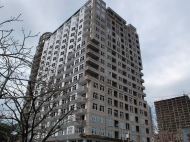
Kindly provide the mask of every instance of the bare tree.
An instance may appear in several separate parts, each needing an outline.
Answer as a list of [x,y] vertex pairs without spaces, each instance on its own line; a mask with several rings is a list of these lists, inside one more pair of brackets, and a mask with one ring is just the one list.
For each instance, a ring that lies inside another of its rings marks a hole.
[[[25,43],[29,38],[36,37],[38,34],[32,36],[30,31],[27,35],[22,28],[23,38],[22,42],[20,42],[13,37],[12,34],[15,31],[12,29],[3,29],[5,24],[10,23],[17,22],[21,22],[20,18],[21,15],[11,18],[5,21],[0,23],[0,33],[1,31],[0,43],[0,98],[3,102],[0,108],[0,116],[1,121],[13,126],[17,125],[18,129],[14,129],[14,135],[18,135],[22,142],[28,142],[39,141],[44,142],[55,135],[57,133],[63,131],[65,123],[69,121],[73,121],[72,112],[83,108],[80,106],[72,105],[72,103],[67,103],[72,100],[70,92],[71,87],[77,83],[73,82],[61,88],[62,83],[55,75],[49,80],[42,75],[37,77],[36,73],[33,77],[28,75],[26,71],[32,68],[32,72],[34,72],[35,65],[36,61],[34,59],[32,63],[33,57],[31,51],[33,47],[26,47]],[[82,125],[82,121],[78,120],[76,121]],[[38,68],[35,72],[38,72]],[[39,53],[39,58],[41,58]]]

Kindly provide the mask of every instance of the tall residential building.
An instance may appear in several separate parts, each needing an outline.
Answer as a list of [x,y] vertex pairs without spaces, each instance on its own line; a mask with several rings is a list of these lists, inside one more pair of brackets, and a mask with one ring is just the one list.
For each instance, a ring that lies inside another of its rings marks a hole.
[[[70,91],[70,101],[64,99],[63,95],[59,94],[55,97],[57,102],[54,109],[59,111],[50,117],[57,117],[62,110],[61,106],[65,104],[65,103],[74,108],[72,115],[67,116],[65,119],[69,120],[67,124],[63,126],[62,130],[56,133],[54,137],[49,139],[48,141],[77,142],[83,142],[106,141],[113,142],[123,138],[126,139],[126,134],[129,131],[130,140],[137,142],[150,142],[150,121],[148,115],[148,104],[144,99],[147,95],[142,91],[146,88],[143,85],[144,81],[143,79],[141,54],[138,34],[135,27],[130,24],[127,25],[125,20],[110,8],[106,8],[106,3],[101,0],[89,0],[56,30],[51,35],[44,43],[37,79],[43,76],[48,81],[54,76],[63,83],[58,87],[64,87],[76,82],[69,91]],[[35,90],[41,90],[40,86],[36,86]],[[50,127],[49,123],[47,118],[47,125],[44,127]],[[81,119],[83,123],[74,123]],[[45,108],[40,111],[47,111]]]
[[158,125],[158,131],[163,133],[164,132],[176,132],[183,127],[190,125],[190,99],[187,94],[182,96],[173,98],[154,102],[156,110],[157,119]]

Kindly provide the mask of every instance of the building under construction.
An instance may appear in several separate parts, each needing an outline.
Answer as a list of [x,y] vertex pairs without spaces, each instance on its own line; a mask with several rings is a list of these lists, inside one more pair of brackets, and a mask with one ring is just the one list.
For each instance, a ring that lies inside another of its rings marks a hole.
[[159,133],[164,132],[176,132],[183,127],[186,126],[190,125],[190,99],[187,94],[182,96],[173,98],[159,101],[154,102],[156,110],[157,119],[158,125],[158,129]]

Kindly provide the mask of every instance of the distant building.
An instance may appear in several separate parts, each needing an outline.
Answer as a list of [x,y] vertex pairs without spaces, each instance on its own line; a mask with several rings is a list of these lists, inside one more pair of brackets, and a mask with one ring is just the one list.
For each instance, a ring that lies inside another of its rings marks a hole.
[[150,123],[150,134],[154,134],[155,130],[154,129],[154,125],[152,111],[151,106],[148,106],[148,115]]
[[190,125],[190,99],[187,94],[182,96],[165,100],[158,101],[154,102],[156,110],[157,119],[158,125],[158,129],[159,133],[164,132],[176,132],[183,127]]
[[190,142],[190,126],[185,126],[187,127],[182,127],[181,130],[181,139],[185,142]]

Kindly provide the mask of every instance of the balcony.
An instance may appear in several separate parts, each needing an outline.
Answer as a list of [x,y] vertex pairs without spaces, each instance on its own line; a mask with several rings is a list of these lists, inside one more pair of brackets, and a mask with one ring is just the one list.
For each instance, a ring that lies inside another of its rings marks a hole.
[[71,68],[67,68],[63,73],[64,74],[71,72],[73,69],[73,67],[69,67]]
[[74,57],[75,53],[74,50],[72,53],[68,54],[67,58],[69,59],[73,57]]
[[72,78],[72,75],[70,75],[66,77],[61,81],[66,82]]
[[76,103],[84,103],[88,100],[87,99],[86,97],[79,97],[81,98],[77,98],[73,101]]
[[97,67],[98,69],[99,65],[99,61],[91,58],[92,57],[87,57],[85,60],[88,65]]
[[141,78],[141,83],[144,83],[144,79]]
[[87,110],[83,108],[78,108],[72,112],[77,115],[78,114],[82,114],[80,115],[85,114],[86,114]]
[[91,41],[87,43],[88,50],[89,49],[90,49],[95,52],[98,53],[99,51],[99,45],[95,44]]
[[144,86],[140,87],[143,89],[141,90],[145,90],[145,87]]
[[98,76],[95,76],[87,75],[83,78],[86,80],[90,81],[91,80],[98,79]]
[[86,12],[88,13],[85,13],[84,19],[89,18],[87,17],[91,16],[91,12]]
[[81,86],[83,87],[77,89],[77,93],[78,95],[86,93],[88,90],[89,89],[85,86]]
[[70,59],[72,60],[70,60],[65,64],[63,65],[66,66],[71,66],[69,65],[74,64],[74,60]]
[[141,71],[140,74],[141,77],[144,76],[144,75]]
[[88,24],[85,24],[83,29],[84,31],[89,28],[90,28],[90,24],[86,23]]
[[99,58],[99,54],[95,51],[91,49],[87,49],[86,51],[87,55],[88,55],[94,59],[98,59]]
[[87,31],[83,32],[83,37],[87,37],[85,36],[90,35],[90,31],[86,30]]
[[84,25],[92,21],[91,20],[91,19],[87,17],[87,18],[86,20],[85,18]]
[[85,70],[96,73],[99,71],[98,68],[93,67],[89,66],[85,67]]
[[59,67],[58,70],[59,71],[64,70],[65,65],[63,65]]
[[55,78],[57,79],[62,78],[63,78],[63,73],[58,74]]
[[86,7],[85,12],[86,13],[90,11],[91,11],[91,6],[87,6],[89,7]]

